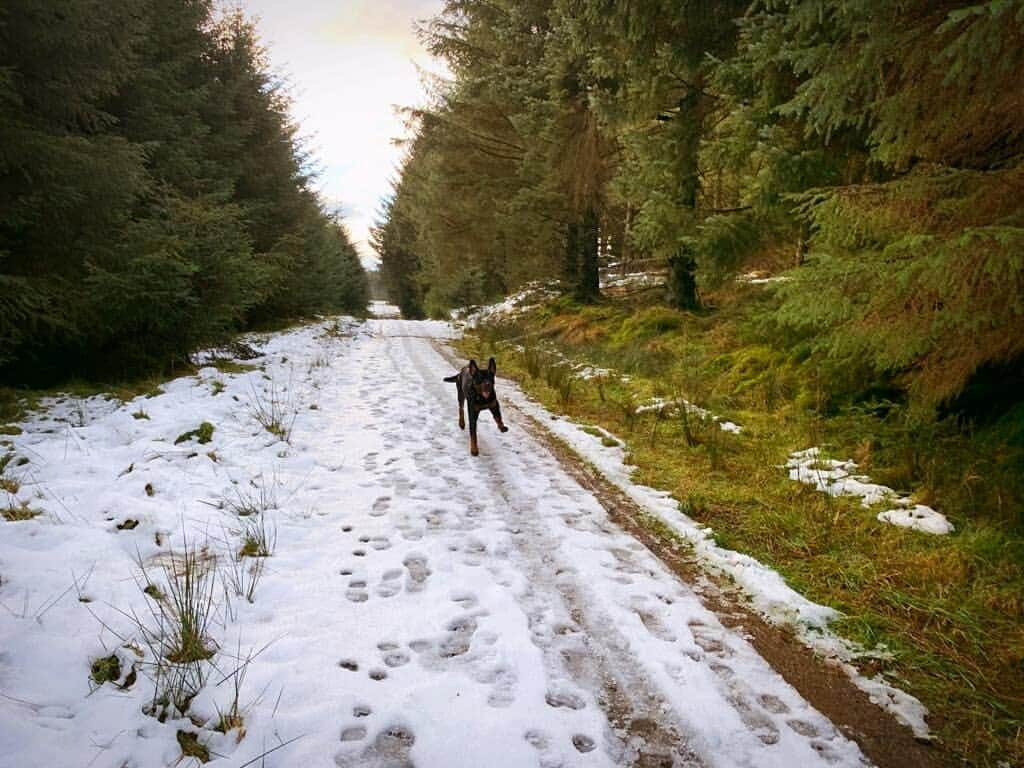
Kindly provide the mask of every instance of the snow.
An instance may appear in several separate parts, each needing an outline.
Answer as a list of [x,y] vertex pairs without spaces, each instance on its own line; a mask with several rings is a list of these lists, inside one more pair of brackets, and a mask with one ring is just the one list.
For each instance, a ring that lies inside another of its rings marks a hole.
[[616,275],[607,274],[602,276],[599,283],[600,289],[631,288],[643,288],[664,285],[666,276],[663,270],[658,272],[638,272]]
[[381,300],[372,300],[369,305],[369,312],[376,317],[385,318],[397,318],[401,316],[401,311],[397,306]]
[[742,433],[742,427],[728,420],[724,420],[720,417],[701,407],[696,405],[685,399],[666,400],[662,398],[652,398],[651,400],[637,407],[636,412],[641,413],[661,411],[667,412],[678,411],[680,407],[685,408],[687,412],[698,416],[702,419],[709,419],[719,424],[720,430],[734,434]]
[[484,323],[511,319],[535,309],[545,301],[558,297],[561,293],[558,281],[534,281],[525,285],[516,292],[497,304],[471,308],[466,311],[463,320],[470,327],[476,327]]
[[937,535],[949,534],[955,530],[944,515],[925,505],[916,504],[908,497],[902,497],[889,487],[871,482],[870,476],[853,474],[858,467],[854,461],[823,458],[819,446],[792,453],[786,465],[790,479],[814,486],[819,490],[833,496],[850,496],[859,497],[863,506],[868,507],[883,503],[895,504],[894,508],[881,512],[876,517],[880,521]]
[[[479,458],[469,457],[467,436],[457,428],[449,365],[435,348],[454,333],[448,323],[332,320],[245,341],[256,351],[252,371],[227,374],[211,366],[166,383],[159,394],[122,403],[103,398],[47,400],[10,440],[14,454],[30,462],[13,470],[22,485],[11,497],[43,512],[33,520],[0,525],[0,763],[21,768],[67,765],[155,768],[179,763],[178,730],[196,732],[212,752],[211,766],[240,766],[273,749],[259,765],[416,766],[424,767],[619,766],[642,753],[683,766],[864,766],[862,752],[761,659],[739,630],[726,629],[687,585],[610,519],[602,508],[516,420],[517,407],[553,427],[647,508],[691,538],[701,553],[759,595],[759,606],[821,628],[835,612],[800,598],[773,572],[748,557],[721,549],[664,494],[631,483],[620,451],[552,416],[504,381],[498,384],[510,429],[504,436],[482,419]],[[147,579],[166,587],[166,569],[179,568],[186,541],[201,554],[216,587],[209,641],[218,649],[186,716],[150,717],[152,657],[141,636],[154,600],[142,592]],[[275,544],[250,602],[234,593],[230,580],[244,528],[261,520]],[[90,685],[90,662],[113,653],[139,676],[132,686]],[[229,708],[240,671],[244,732],[215,733],[218,714]],[[270,434],[257,419],[271,405],[291,428],[290,442]],[[205,421],[215,426],[210,443],[176,439]],[[657,722],[657,733],[630,733],[630,722]],[[619,717],[601,704],[618,700]],[[263,510],[240,518],[246,504]]]
[[787,282],[792,279],[788,276],[783,275],[773,276],[769,276],[766,272],[754,270],[740,275],[736,278],[737,282],[753,285],[766,285]]
[[878,513],[877,520],[937,535],[944,535],[953,532],[954,528],[942,514],[925,505],[916,504],[907,507],[892,509]]
[[[503,387],[511,392],[511,398],[521,410],[530,415],[573,449],[641,507],[689,541],[698,557],[710,568],[731,578],[749,598],[753,607],[771,621],[792,628],[805,644],[841,667],[856,685],[876,703],[910,728],[918,739],[930,739],[930,730],[926,722],[927,709],[919,700],[886,682],[880,675],[870,678],[861,675],[852,663],[856,659],[873,655],[830,633],[828,624],[840,616],[836,610],[810,601],[789,587],[779,573],[747,555],[718,546],[714,541],[712,528],[701,525],[680,511],[678,503],[669,493],[632,482],[632,467],[624,463],[625,448],[604,446],[600,438],[588,433],[578,425],[563,419],[552,420],[543,407],[533,401],[511,383]],[[602,430],[606,435],[623,443],[616,437]]]

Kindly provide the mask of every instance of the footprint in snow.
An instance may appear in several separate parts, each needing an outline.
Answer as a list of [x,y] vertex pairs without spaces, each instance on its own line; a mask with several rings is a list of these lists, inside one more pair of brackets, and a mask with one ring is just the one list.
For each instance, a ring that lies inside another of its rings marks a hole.
[[410,660],[409,654],[399,649],[394,649],[384,652],[382,658],[383,662],[387,667],[396,668],[406,665]]
[[588,736],[581,734],[577,734],[572,737],[573,746],[581,753],[587,753],[592,751],[595,749],[596,745],[594,740]]
[[414,764],[408,755],[415,741],[413,730],[403,723],[393,723],[378,733],[373,742],[360,752],[354,754],[347,751],[335,755],[335,764],[340,768],[413,768]]
[[488,696],[487,705],[496,708],[505,708],[511,706],[516,698],[516,687],[518,679],[514,670],[508,667],[501,666],[493,670],[491,683],[492,689]]
[[457,591],[452,593],[450,597],[451,601],[456,603],[466,610],[474,607],[478,604],[478,600],[475,594],[471,592],[461,591]]
[[354,726],[343,729],[341,733],[340,740],[343,742],[359,741],[365,738],[367,734],[367,729],[362,726]]
[[774,714],[788,714],[790,710],[788,706],[778,697],[771,694],[763,694],[758,697],[759,704],[768,711]]
[[676,636],[666,625],[661,612],[646,606],[645,598],[637,598],[632,601],[631,607],[640,619],[646,630],[654,637],[665,642],[675,642]]
[[430,640],[424,639],[415,639],[408,643],[409,648],[416,653],[424,653],[434,646]]
[[415,592],[423,590],[426,582],[431,572],[428,563],[427,557],[423,554],[414,552],[406,556],[403,562],[407,570],[406,589],[409,592]]
[[401,587],[397,582],[389,581],[384,581],[376,587],[375,592],[378,596],[385,599],[395,596],[401,591]]
[[585,706],[585,702],[580,696],[564,690],[553,690],[546,693],[545,700],[548,705],[554,708],[566,708],[574,710],[582,710]]
[[785,722],[792,730],[802,736],[809,738],[814,738],[819,736],[819,731],[814,725],[805,721],[797,719],[790,719]]

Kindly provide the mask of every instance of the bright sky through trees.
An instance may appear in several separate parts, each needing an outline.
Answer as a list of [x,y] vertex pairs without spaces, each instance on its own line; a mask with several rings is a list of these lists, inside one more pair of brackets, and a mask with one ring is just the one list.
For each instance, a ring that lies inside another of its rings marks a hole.
[[367,266],[377,260],[366,240],[380,198],[387,193],[401,152],[391,141],[404,134],[403,122],[393,107],[420,104],[425,98],[418,67],[438,68],[416,39],[414,23],[438,13],[440,0],[310,0],[300,3],[286,3],[279,0],[243,0],[241,6],[248,16],[256,16],[262,41],[267,45],[272,66],[288,75],[293,85],[293,115],[312,142],[311,148],[323,171],[319,185],[327,202],[341,206],[353,240]]

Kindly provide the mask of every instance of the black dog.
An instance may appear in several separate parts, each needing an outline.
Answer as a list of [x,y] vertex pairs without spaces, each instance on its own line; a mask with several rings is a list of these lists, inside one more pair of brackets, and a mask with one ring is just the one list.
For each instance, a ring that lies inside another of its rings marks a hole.
[[459,428],[466,429],[463,408],[464,403],[468,401],[470,439],[470,451],[473,456],[478,456],[477,431],[477,421],[481,411],[490,410],[500,431],[507,433],[508,429],[503,422],[500,409],[494,390],[496,367],[495,359],[491,357],[486,370],[480,369],[474,360],[470,360],[468,365],[452,376],[444,378],[444,382],[454,382],[457,387],[459,411]]

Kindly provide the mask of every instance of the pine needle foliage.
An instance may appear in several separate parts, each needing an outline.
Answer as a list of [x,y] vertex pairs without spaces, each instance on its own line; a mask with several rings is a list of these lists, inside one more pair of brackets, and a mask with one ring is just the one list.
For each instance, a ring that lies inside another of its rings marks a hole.
[[360,311],[365,307],[366,279],[348,235],[311,190],[313,172],[289,113],[289,97],[282,80],[272,75],[253,26],[239,11],[216,12],[212,0],[87,1],[13,0],[0,8],[0,380],[16,385],[46,384],[75,375],[120,378],[173,366],[198,345],[216,342],[252,323],[325,311]]

